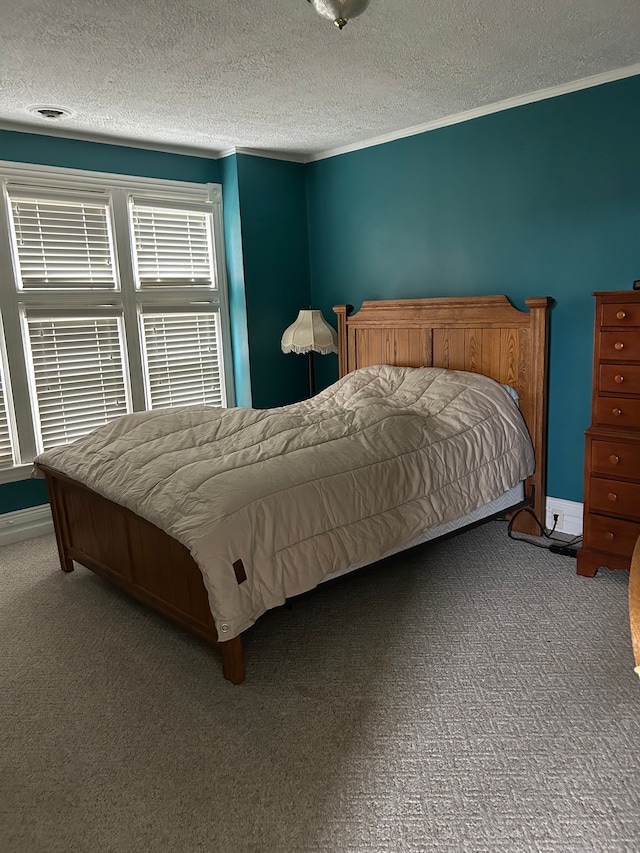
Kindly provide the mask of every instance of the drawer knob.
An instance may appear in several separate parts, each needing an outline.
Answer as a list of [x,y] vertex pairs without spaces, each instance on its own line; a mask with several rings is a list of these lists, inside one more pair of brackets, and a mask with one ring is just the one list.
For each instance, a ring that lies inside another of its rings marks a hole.
[[613,454],[609,456],[609,460],[611,464],[616,465],[618,464],[620,460],[618,455]]
[[622,410],[618,408],[614,408],[612,411],[612,414],[617,417],[618,417],[622,415]]
[[621,384],[624,380],[624,376],[620,374],[618,374],[614,377],[614,381],[618,384]]
[[614,502],[618,501],[618,496],[616,493],[610,492],[609,494],[608,492],[608,497],[609,501]]
[[616,317],[621,320],[626,318],[626,312],[622,310],[621,310],[617,312]]
[[608,541],[614,540],[615,536],[613,532],[609,531],[608,530],[605,534],[605,539],[610,540]]
[[624,343],[620,341],[619,341],[614,344],[614,348],[618,351],[621,351],[624,347]]

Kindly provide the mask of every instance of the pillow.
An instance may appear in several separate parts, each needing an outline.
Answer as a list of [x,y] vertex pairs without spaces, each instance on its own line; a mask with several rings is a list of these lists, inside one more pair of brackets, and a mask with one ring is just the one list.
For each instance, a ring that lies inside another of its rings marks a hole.
[[510,395],[513,399],[518,406],[519,404],[519,396],[516,390],[511,386],[507,384],[502,384],[502,386]]

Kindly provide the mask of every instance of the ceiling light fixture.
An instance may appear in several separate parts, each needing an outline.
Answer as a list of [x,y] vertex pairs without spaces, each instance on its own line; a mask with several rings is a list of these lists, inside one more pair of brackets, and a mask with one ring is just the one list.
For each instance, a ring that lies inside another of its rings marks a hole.
[[35,105],[27,108],[28,112],[51,121],[56,121],[63,118],[67,118],[74,115],[73,111],[67,108],[63,107],[47,105]]
[[310,4],[319,15],[332,21],[341,30],[347,23],[350,19],[358,16],[363,13],[369,4],[370,0],[307,0]]

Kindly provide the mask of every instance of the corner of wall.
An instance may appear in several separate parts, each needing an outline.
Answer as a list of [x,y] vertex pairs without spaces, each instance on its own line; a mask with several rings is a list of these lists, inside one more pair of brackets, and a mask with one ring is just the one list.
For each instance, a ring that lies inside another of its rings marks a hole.
[[237,155],[230,155],[219,162],[220,179],[223,187],[223,211],[231,336],[236,405],[250,407],[252,403],[251,374],[250,367],[247,310],[245,288],[242,230],[237,163]]

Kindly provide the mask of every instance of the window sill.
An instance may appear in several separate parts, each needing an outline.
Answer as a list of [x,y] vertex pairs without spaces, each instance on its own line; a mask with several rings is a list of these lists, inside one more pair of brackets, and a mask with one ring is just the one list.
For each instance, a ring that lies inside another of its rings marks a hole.
[[18,465],[8,468],[0,469],[0,485],[30,479],[32,475],[33,466],[30,462],[29,464]]

